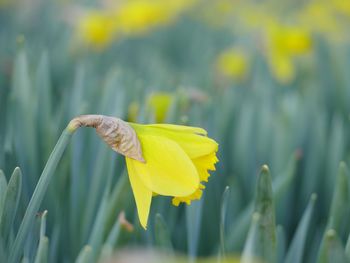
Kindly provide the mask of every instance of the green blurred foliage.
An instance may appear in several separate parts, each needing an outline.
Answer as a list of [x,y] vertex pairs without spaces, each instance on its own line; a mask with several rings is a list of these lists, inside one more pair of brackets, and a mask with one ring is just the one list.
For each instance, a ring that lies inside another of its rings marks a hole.
[[[208,256],[222,262],[236,262],[229,255],[236,255],[246,262],[265,260],[271,262],[345,262],[350,260],[349,214],[350,114],[350,42],[344,32],[350,26],[348,6],[337,1],[287,1],[282,4],[275,1],[222,1],[197,1],[177,14],[171,21],[152,28],[141,34],[125,34],[100,50],[80,41],[78,28],[81,14],[93,9],[108,10],[108,1],[79,1],[73,4],[69,1],[39,1],[0,1],[0,169],[0,262],[6,262],[11,253],[24,262],[93,262],[106,260],[126,247],[159,249],[169,258],[177,252],[184,254],[191,263]],[[165,122],[202,126],[220,144],[217,170],[210,178],[202,199],[189,206],[173,207],[169,198],[157,196],[152,204],[148,230],[144,231],[139,224],[123,158],[104,145],[91,129],[81,129],[73,137],[55,171],[49,171],[48,188],[38,183],[39,177],[61,133],[71,118],[80,114],[94,113],[115,116],[125,119],[131,118],[130,105],[137,105],[137,122],[146,123],[156,120],[148,104],[150,95],[159,92],[170,94],[173,98]],[[117,216],[124,210],[126,219]],[[326,22],[317,24],[320,16]],[[294,41],[304,45],[288,45]],[[316,24],[305,22],[314,18]],[[19,228],[24,221],[27,227]],[[300,51],[311,48],[305,54]]]

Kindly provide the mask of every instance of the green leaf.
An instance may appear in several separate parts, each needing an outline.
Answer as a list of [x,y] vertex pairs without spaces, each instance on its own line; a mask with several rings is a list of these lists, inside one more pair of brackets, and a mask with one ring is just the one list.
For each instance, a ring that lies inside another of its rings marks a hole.
[[350,262],[350,235],[349,233],[348,237],[345,249],[345,253],[347,257],[347,258]]
[[241,263],[246,263],[259,262],[260,259],[263,259],[264,255],[262,254],[263,246],[261,238],[261,232],[259,228],[260,228],[261,222],[261,216],[259,213],[255,212],[252,217],[250,228],[248,234],[243,251],[241,259]]
[[46,228],[46,222],[47,214],[47,210],[46,210],[41,214],[41,218],[40,233],[40,237],[44,237],[45,236]]
[[346,256],[350,262],[350,235],[349,233],[348,240],[346,241],[345,252]]
[[255,210],[250,228],[243,251],[242,262],[251,262],[257,260],[261,260],[265,262],[275,262],[277,258],[276,243],[276,236],[275,215],[273,197],[270,172],[267,165],[263,165],[260,174],[258,178],[254,208]]
[[[343,221],[348,210],[349,190],[349,184],[347,168],[345,162],[340,162],[335,188],[333,195],[330,211],[327,224],[325,232],[331,229],[339,232],[341,231],[342,221]],[[324,234],[319,250],[318,257],[319,262],[323,262],[322,259],[324,259],[326,251],[325,250],[325,242],[326,234]]]
[[9,110],[11,122],[13,126],[13,140],[21,165],[25,169],[33,173],[33,176],[37,175],[38,152],[37,149],[37,137],[35,128],[36,118],[33,104],[36,105],[36,99],[33,95],[33,89],[32,89],[26,52],[21,48],[16,57],[15,62],[12,83],[10,110]]
[[107,225],[106,229],[111,229],[115,224],[115,220],[116,214],[117,212],[127,208],[128,201],[131,197],[133,199],[128,177],[126,170],[124,170],[119,177],[117,183],[116,183],[109,199],[107,211],[108,211],[107,219],[106,224]]
[[338,174],[337,178],[334,192],[331,205],[330,214],[328,219],[327,228],[332,228],[339,232],[341,231],[342,221],[344,220],[346,212],[348,211],[349,193],[349,183],[347,165],[342,161],[339,166]]
[[[226,241],[227,249],[237,251],[241,249],[241,243],[243,246],[243,241],[248,231],[249,227],[250,217],[254,210],[254,205],[252,201],[243,211],[239,214],[235,224],[231,229],[232,229],[227,235]],[[279,200],[285,191],[292,182],[295,177],[296,168],[299,157],[295,154],[293,154],[289,161],[286,169],[281,175],[274,179],[273,184],[274,199]]]
[[157,213],[155,217],[155,243],[157,246],[157,247],[161,248],[166,251],[171,252],[173,251],[173,246],[172,244],[170,235],[169,230],[161,214]]
[[258,179],[256,191],[256,195],[254,208],[255,212],[260,214],[259,226],[259,230],[261,245],[261,250],[259,254],[264,261],[271,262],[275,262],[276,258],[276,235],[275,216],[275,212],[271,180],[269,169],[267,165],[263,165]]
[[38,122],[39,143],[41,147],[44,151],[44,153],[49,153],[54,142],[53,143],[52,114],[52,96],[51,91],[52,89],[50,81],[50,66],[49,59],[47,51],[42,52],[37,70],[36,75],[35,83],[37,90],[38,106],[36,110],[36,114]]
[[107,238],[107,240],[102,247],[102,248],[99,260],[98,262],[104,262],[110,258],[112,256],[114,247],[115,247],[117,242],[120,235],[121,229],[121,223],[120,219],[121,215],[123,218],[125,215],[123,211],[122,211],[119,216],[118,220],[116,220],[114,225]]
[[4,207],[3,212],[0,219],[0,234],[6,242],[8,236],[13,228],[13,224],[18,207],[20,197],[21,193],[22,183],[22,176],[20,168],[15,168],[11,177],[8,184],[5,194],[4,203]]
[[286,243],[287,243],[286,239],[286,235],[284,230],[282,226],[280,225],[279,224],[276,228],[277,244],[277,262],[281,263],[285,261],[284,260],[286,256]]
[[[3,211],[5,195],[7,186],[7,181],[4,173],[0,168],[0,219]],[[0,221],[1,223],[1,219]]]
[[330,229],[326,232],[325,239],[325,253],[322,257],[320,262],[331,263],[344,263],[348,262],[343,246],[341,242],[334,229]]
[[48,237],[44,236],[42,236],[41,238],[40,236],[39,244],[37,252],[34,263],[47,263],[48,261],[48,247],[49,241]]
[[191,260],[196,257],[198,246],[199,241],[200,229],[202,217],[202,207],[204,198],[203,197],[198,201],[196,201],[192,202],[190,206],[186,206],[186,219],[187,233],[188,251],[190,259]]
[[41,215],[40,235],[39,244],[37,251],[37,252],[34,263],[44,263],[48,262],[48,247],[49,241],[48,237],[45,236],[46,228],[46,222],[47,214],[47,210],[45,210]]
[[225,246],[225,233],[226,217],[229,201],[230,190],[229,186],[226,186],[222,198],[221,208],[220,227],[220,258],[225,258],[226,251]]
[[83,247],[78,256],[75,262],[78,263],[87,263],[91,262],[92,258],[92,247],[88,245],[87,245]]
[[316,200],[317,200],[317,195],[313,194],[310,199],[309,203],[306,209],[298,226],[295,234],[292,241],[286,257],[285,263],[294,263],[303,262],[303,257],[305,246],[306,239],[312,216]]
[[109,175],[105,171],[106,168],[111,161],[110,157],[111,152],[109,148],[102,144],[98,145],[98,156],[96,162],[94,166],[94,171],[92,175],[90,187],[89,192],[86,203],[88,204],[86,207],[84,214],[83,228],[83,240],[89,235],[93,222],[95,218],[96,210],[97,208],[104,190],[106,179],[107,181],[106,175]]
[[106,223],[107,212],[107,200],[108,194],[109,193],[105,192],[99,207],[96,219],[95,219],[94,223],[88,243],[93,249],[90,253],[91,262],[95,262],[99,255],[103,240],[103,236]]
[[49,184],[56,168],[62,156],[64,151],[70,140],[72,133],[66,129],[64,130],[48,160],[36,186],[36,187],[29,203],[17,234],[16,238],[12,247],[10,250],[10,254],[9,263],[17,262],[21,256],[24,242],[28,235],[35,219],[35,217],[39,209],[46,192]]

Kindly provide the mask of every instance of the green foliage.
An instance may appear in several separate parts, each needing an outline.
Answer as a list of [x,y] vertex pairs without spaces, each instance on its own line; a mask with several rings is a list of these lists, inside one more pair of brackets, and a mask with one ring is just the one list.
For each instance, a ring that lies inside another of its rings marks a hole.
[[[350,161],[350,108],[349,47],[344,44],[341,49],[319,36],[313,55],[316,66],[300,65],[297,76],[291,83],[283,85],[274,79],[264,58],[257,48],[251,47],[251,62],[249,75],[245,81],[219,79],[214,68],[215,58],[221,50],[238,41],[232,32],[204,25],[195,19],[186,18],[168,27],[147,35],[124,40],[101,52],[73,49],[71,42],[72,32],[57,26],[54,5],[44,4],[39,13],[45,18],[39,35],[33,34],[32,29],[6,18],[4,12],[0,10],[0,42],[0,162],[0,212],[0,262],[102,262],[125,248],[155,248],[170,257],[178,253],[186,255],[191,263],[210,256],[222,262],[234,255],[242,258],[242,262],[345,262],[350,261],[349,193],[350,179],[347,167]],[[206,185],[202,199],[187,206],[173,207],[168,197],[154,197],[147,232],[140,227],[123,157],[105,146],[91,129],[78,130],[73,138],[65,128],[70,119],[80,114],[92,113],[109,115],[127,119],[129,106],[134,102],[139,106],[138,121],[146,124],[154,119],[147,104],[149,94],[159,91],[172,93],[174,100],[167,117],[167,122],[200,126],[208,130],[209,135],[219,142],[219,162]],[[15,42],[18,32],[23,32],[25,36],[16,46]],[[124,210],[127,223],[117,216]]]

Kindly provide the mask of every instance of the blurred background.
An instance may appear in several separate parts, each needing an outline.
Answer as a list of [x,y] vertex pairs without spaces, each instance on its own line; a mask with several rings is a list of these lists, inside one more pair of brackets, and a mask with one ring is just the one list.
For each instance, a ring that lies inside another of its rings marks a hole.
[[[128,248],[147,248],[185,255],[191,263],[206,256],[223,261],[228,256],[252,255],[271,263],[270,252],[278,262],[325,262],[335,247],[342,263],[350,259],[349,224],[349,202],[350,126],[350,2],[342,0],[253,1],[225,0],[103,0],[99,1],[39,0],[0,0],[0,167],[3,172],[3,194],[10,185],[12,172],[17,165],[21,168],[21,182],[15,182],[16,196],[6,207],[11,219],[6,224],[0,220],[3,229],[0,253],[6,259],[40,174],[58,138],[70,119],[80,114],[105,114],[140,123],[171,123],[204,127],[219,144],[217,169],[210,178],[202,199],[188,206],[172,207],[170,197],[154,197],[148,230],[144,231],[139,224],[123,158],[104,145],[90,128],[79,130],[74,136],[51,182],[40,209],[49,213],[40,213],[21,253],[24,262],[90,262],[103,261],[115,252]],[[260,231],[272,235],[270,248],[261,248]],[[266,163],[270,170],[267,182],[259,182],[260,168]],[[263,223],[255,217],[251,220],[254,211],[262,215]]]

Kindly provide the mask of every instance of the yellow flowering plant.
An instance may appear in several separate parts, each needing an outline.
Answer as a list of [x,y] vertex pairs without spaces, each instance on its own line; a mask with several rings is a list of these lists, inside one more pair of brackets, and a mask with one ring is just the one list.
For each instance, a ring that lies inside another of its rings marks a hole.
[[148,113],[151,114],[154,119],[155,123],[160,123],[165,122],[170,108],[173,102],[174,98],[173,94],[165,92],[156,92],[154,93],[153,93],[148,97],[147,102]]
[[116,32],[113,20],[113,17],[109,15],[102,11],[92,11],[88,12],[82,17],[77,25],[78,37],[85,43],[93,47],[98,50],[104,48],[110,44],[114,40],[116,36]]
[[170,24],[178,18],[180,14],[194,5],[196,0],[187,1],[183,0],[170,0],[166,1],[156,0],[135,0],[133,1],[121,1],[118,5],[114,5],[107,9],[96,9],[84,12],[86,13],[78,19],[76,30],[78,37],[84,44],[92,47],[98,50],[105,48],[119,38],[142,35],[152,30],[157,27]]
[[203,128],[168,124],[155,124],[145,125],[125,122],[117,118],[100,115],[83,115],[72,120],[68,126],[68,130],[73,131],[82,126],[93,127],[102,138],[112,149],[125,156],[129,178],[135,199],[140,222],[143,228],[146,229],[152,198],[155,195],[171,196],[173,205],[177,206],[182,202],[188,204],[193,200],[201,199],[202,191],[205,187],[203,183],[208,181],[209,175],[208,170],[215,170],[215,165],[218,161],[216,154],[218,150],[218,145],[215,141],[207,136],[207,132]]
[[306,28],[297,26],[291,26],[279,25],[276,20],[275,23],[268,23],[268,27],[266,28],[267,48],[267,58],[272,74],[280,83],[285,84],[290,83],[295,78],[296,70],[294,59],[298,56],[306,55],[313,50],[313,43],[311,33]]
[[216,66],[218,73],[224,77],[236,80],[243,80],[245,77],[248,71],[248,59],[245,53],[241,50],[237,48],[233,47],[225,50],[220,53],[216,60]]

